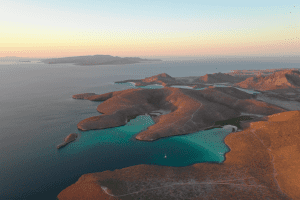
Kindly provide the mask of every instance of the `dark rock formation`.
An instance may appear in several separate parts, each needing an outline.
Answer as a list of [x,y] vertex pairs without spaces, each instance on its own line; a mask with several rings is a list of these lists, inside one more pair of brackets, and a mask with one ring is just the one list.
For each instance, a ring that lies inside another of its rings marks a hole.
[[212,127],[214,126],[216,121],[220,121],[229,119],[240,116],[241,112],[266,115],[277,113],[285,111],[284,109],[259,101],[251,99],[252,95],[231,87],[221,88],[209,88],[202,90],[194,90],[165,87],[167,88],[149,90],[145,89],[132,89],[108,93],[100,95],[88,95],[84,94],[76,95],[73,97],[97,101],[105,101],[96,108],[103,115],[88,118],[78,123],[77,127],[81,130],[86,130],[101,129],[125,125],[128,120],[140,115],[147,114],[157,110],[166,110],[171,111],[167,114],[158,116],[154,118],[155,124],[137,135],[135,139],[151,141],[164,137],[191,133]]
[[59,149],[65,146],[69,143],[75,141],[78,136],[78,134],[74,133],[69,134],[66,138],[65,138],[63,143],[59,144],[57,147],[57,149]]
[[300,138],[299,134],[300,126],[300,111],[291,111],[272,115],[265,118],[264,121],[249,123],[246,129],[240,132],[235,132],[230,134],[225,138],[225,142],[229,147],[231,151],[226,154],[226,160],[222,164],[204,163],[200,163],[185,167],[172,167],[149,165],[138,165],[118,170],[87,174],[80,177],[78,181],[61,192],[58,196],[58,200],[117,199],[144,199],[177,200],[189,199],[198,200],[215,199],[219,200],[228,199],[244,199],[263,200],[268,199],[277,200],[300,199]]

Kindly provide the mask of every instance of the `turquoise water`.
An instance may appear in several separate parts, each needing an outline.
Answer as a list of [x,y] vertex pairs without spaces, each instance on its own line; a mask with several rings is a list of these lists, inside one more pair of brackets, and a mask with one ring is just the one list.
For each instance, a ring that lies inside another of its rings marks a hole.
[[[133,152],[140,155],[128,154],[127,156],[136,158],[140,156],[144,164],[154,164],[172,166],[185,166],[200,162],[222,162],[224,159],[224,154],[229,150],[222,140],[231,132],[220,128],[213,129],[205,131],[201,131],[191,134],[165,138],[163,138],[153,142],[148,142],[135,140],[135,135],[140,132],[146,129],[154,123],[150,116],[138,116],[138,117],[130,121],[127,125],[115,128],[82,132],[80,137],[77,141],[72,143],[62,150],[61,153],[68,154],[76,154],[87,149],[97,148],[102,153],[104,152],[112,157],[119,157],[115,153],[115,149],[123,149],[123,152],[127,152],[131,149],[136,149],[139,151]],[[166,154],[167,158],[163,158]]]
[[260,92],[253,90],[248,89],[236,88],[247,93],[252,94],[259,94]]
[[165,87],[161,85],[156,84],[158,85],[154,85],[140,86],[135,86],[135,88],[151,89],[159,89]]
[[183,86],[179,85],[173,85],[175,86],[170,86],[176,88],[189,89],[195,89],[189,86],[185,86],[181,85]]

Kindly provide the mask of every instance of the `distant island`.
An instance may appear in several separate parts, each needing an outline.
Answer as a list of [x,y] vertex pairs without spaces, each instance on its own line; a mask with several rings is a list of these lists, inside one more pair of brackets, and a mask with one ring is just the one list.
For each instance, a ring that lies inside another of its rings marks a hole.
[[[238,130],[234,128],[224,141],[231,150],[226,154],[224,163],[200,163],[184,167],[175,167],[148,165],[137,165],[112,171],[106,171],[82,175],[76,183],[63,190],[58,196],[58,200],[78,199],[82,200],[95,199],[113,199],[117,200],[136,199],[178,200],[189,199],[195,200],[218,199],[266,199],[281,200],[300,199],[300,138],[299,134],[300,126],[300,97],[300,74],[299,69],[273,69],[271,70],[236,70],[229,73],[222,73],[208,74],[198,77],[172,77],[165,73],[139,80],[126,80],[117,83],[131,82],[139,86],[158,84],[165,86],[160,89],[145,89],[141,87],[102,94],[88,93],[73,95],[73,99],[83,99],[102,102],[96,109],[103,115],[91,117],[80,121],[77,126],[79,130],[87,130],[100,129],[125,125],[130,120],[139,115],[149,114],[155,123],[134,137],[139,140],[151,141],[166,137],[191,133],[216,127],[221,124],[237,125],[233,123],[240,117],[245,117]],[[255,90],[256,95],[248,94],[245,89]],[[189,88],[176,88],[171,86],[184,86]],[[254,116],[246,119],[245,115]],[[231,128],[235,126],[227,126]]]
[[116,56],[116,57],[108,55],[94,55],[92,56],[81,56],[69,57],[57,58],[43,59],[40,61],[46,64],[54,64],[71,63],[77,65],[114,65],[131,64],[144,62],[151,61],[163,61],[159,59],[144,59],[137,57],[124,57],[124,58]]
[[7,56],[5,57],[0,57],[0,62],[24,62],[28,63],[31,62],[35,62],[41,60],[41,58],[24,57],[11,56]]

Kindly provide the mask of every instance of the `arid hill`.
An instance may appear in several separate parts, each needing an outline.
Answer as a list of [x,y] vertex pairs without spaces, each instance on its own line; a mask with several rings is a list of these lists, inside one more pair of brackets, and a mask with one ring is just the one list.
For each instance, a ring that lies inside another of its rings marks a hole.
[[240,82],[246,79],[247,78],[237,76],[233,76],[228,74],[222,73],[218,72],[220,73],[207,74],[203,76],[199,77],[199,80],[198,78],[197,82],[204,83],[226,83],[224,82],[231,83],[235,83]]
[[58,200],[117,199],[145,199],[178,200],[189,199],[198,200],[215,199],[219,200],[228,199],[244,199],[261,200],[270,199],[275,200],[300,199],[300,134],[300,111],[291,111],[272,115],[265,118],[266,121],[255,122],[251,122],[245,130],[229,134],[225,139],[225,143],[229,146],[230,150],[226,155],[226,160],[222,164],[204,163],[200,163],[185,167],[172,167],[148,165],[138,165],[118,170],[101,172],[82,175],[76,183],[68,187],[58,195]]
[[234,84],[237,86],[242,88],[259,90],[263,91],[270,90],[284,89],[293,88],[300,88],[300,72],[297,70],[281,70],[283,71],[278,71],[266,76],[261,76],[261,75],[248,78],[244,81]]
[[149,85],[158,84],[164,86],[164,87],[180,85],[183,86],[190,86],[196,88],[202,88],[206,86],[206,85],[201,82],[197,81],[199,77],[172,77],[169,75],[165,73],[164,73],[142,79],[140,80],[127,80],[115,82],[116,83],[124,83],[131,82],[135,83],[136,86],[145,86]]
[[136,80],[131,80],[119,81],[115,83],[123,83],[130,82],[134,82],[136,86],[143,86],[157,84],[165,86],[176,85],[180,85],[185,83],[181,82],[183,81],[177,80],[169,75],[165,73],[163,73],[154,76],[145,78],[146,79]]
[[215,122],[229,119],[240,116],[241,112],[264,115],[268,115],[287,111],[282,108],[259,101],[250,98],[253,96],[235,88],[230,87],[224,88],[207,88],[203,90],[192,90],[166,87],[161,89],[131,89],[122,91],[112,92],[100,95],[96,95],[88,93],[74,95],[73,98],[78,99],[86,99],[94,101],[104,101],[96,109],[103,115],[88,118],[78,123],[77,127],[81,130],[86,130],[101,129],[125,125],[131,119],[139,115],[149,114],[158,110],[163,110],[168,111],[166,114],[154,117],[155,124],[151,126],[146,130],[137,135],[135,139],[151,141],[164,137],[191,133],[205,129],[214,126]]

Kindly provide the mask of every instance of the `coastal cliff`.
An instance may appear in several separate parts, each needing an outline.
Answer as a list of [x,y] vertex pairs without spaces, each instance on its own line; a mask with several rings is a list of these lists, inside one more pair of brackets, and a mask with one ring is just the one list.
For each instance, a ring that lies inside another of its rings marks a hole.
[[226,159],[222,164],[200,163],[185,167],[169,167],[163,166],[141,165],[134,166],[118,170],[87,174],[80,177],[78,181],[61,192],[58,196],[58,200],[111,199],[178,199],[254,199],[276,199],[280,200],[291,199],[300,199],[300,155],[299,150],[300,138],[299,134],[300,128],[300,111],[290,111],[269,116],[263,121],[249,123],[247,128],[243,131],[231,133],[225,138],[225,142],[229,147],[231,151],[226,154]]

